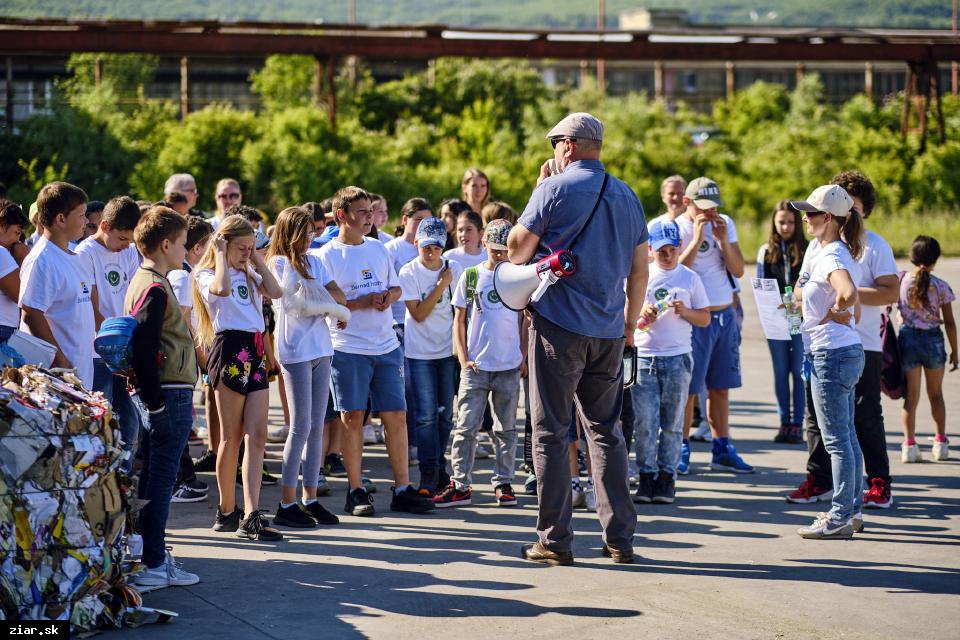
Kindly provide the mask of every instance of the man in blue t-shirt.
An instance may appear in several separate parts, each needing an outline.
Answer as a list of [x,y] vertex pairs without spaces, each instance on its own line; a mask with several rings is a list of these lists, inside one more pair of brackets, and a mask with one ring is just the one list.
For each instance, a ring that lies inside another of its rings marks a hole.
[[573,113],[562,120],[546,135],[554,148],[554,157],[543,164],[537,186],[509,239],[509,260],[520,265],[562,249],[572,249],[577,261],[577,272],[552,285],[532,307],[533,316],[528,354],[534,461],[539,501],[538,542],[523,547],[523,558],[549,564],[573,563],[568,437],[575,401],[578,405],[593,464],[592,473],[597,492],[597,512],[604,530],[603,554],[618,562],[633,562],[632,539],[637,519],[627,483],[627,450],[618,421],[622,404],[622,359],[625,343],[632,345],[634,330],[645,295],[648,271],[647,230],[641,204],[632,190],[619,180],[606,174],[600,159],[604,125],[588,113]]

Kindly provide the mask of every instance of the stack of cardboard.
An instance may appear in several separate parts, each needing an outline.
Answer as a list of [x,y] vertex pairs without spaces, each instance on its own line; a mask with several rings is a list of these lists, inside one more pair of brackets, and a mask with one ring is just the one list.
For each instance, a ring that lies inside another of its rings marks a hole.
[[69,620],[75,631],[122,625],[128,609],[140,605],[139,593],[125,585],[121,539],[127,514],[127,500],[117,471],[125,454],[114,439],[115,424],[110,406],[100,394],[89,394],[70,373],[56,374],[30,366],[4,369],[0,398],[0,619]]

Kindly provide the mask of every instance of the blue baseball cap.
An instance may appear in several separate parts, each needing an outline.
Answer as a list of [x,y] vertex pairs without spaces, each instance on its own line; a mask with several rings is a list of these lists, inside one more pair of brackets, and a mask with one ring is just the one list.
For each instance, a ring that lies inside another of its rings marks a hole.
[[653,250],[657,250],[667,245],[671,245],[675,247],[680,247],[680,234],[678,226],[675,222],[666,220],[657,220],[650,225],[649,230],[649,237],[651,246]]
[[415,238],[419,247],[424,248],[433,245],[443,248],[446,244],[447,236],[445,224],[440,219],[433,217],[422,219],[418,227]]

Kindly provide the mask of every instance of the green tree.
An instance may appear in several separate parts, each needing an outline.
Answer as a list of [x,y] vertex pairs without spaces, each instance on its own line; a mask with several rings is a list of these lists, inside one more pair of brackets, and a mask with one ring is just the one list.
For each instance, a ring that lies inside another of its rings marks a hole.
[[272,55],[267,57],[263,67],[258,71],[254,71],[249,75],[253,92],[259,95],[264,108],[271,112],[288,108],[309,105],[315,98],[314,89],[316,69],[316,63],[314,57],[303,55]]

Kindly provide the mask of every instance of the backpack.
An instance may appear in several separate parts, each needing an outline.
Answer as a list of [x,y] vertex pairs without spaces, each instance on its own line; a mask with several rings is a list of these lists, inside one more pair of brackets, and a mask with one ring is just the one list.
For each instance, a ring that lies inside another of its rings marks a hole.
[[94,349],[112,373],[132,377],[133,373],[132,364],[133,351],[132,342],[134,332],[137,326],[136,315],[140,310],[145,302],[148,293],[155,288],[162,288],[161,283],[153,283],[148,286],[132,309],[129,315],[113,317],[104,320],[94,341]]
[[881,316],[881,360],[880,383],[881,391],[891,399],[896,400],[903,398],[906,392],[906,386],[900,358],[897,335],[891,319],[892,305],[887,305],[885,312]]

